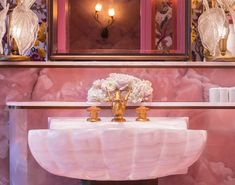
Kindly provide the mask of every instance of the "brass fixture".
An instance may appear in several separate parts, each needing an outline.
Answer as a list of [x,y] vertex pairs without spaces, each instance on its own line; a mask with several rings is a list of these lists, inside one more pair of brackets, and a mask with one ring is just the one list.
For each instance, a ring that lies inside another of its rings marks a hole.
[[136,120],[136,121],[145,122],[150,121],[148,117],[147,119],[147,113],[150,109],[144,106],[140,106],[140,107],[136,109],[136,111],[138,115],[137,119]]
[[101,121],[101,120],[98,115],[98,113],[99,113],[101,109],[95,106],[91,106],[93,107],[89,107],[87,110],[90,114],[90,116],[87,120],[87,121],[92,122],[97,122]]
[[114,122],[124,122],[126,121],[124,117],[124,115],[126,107],[127,101],[131,92],[133,91],[129,88],[128,92],[125,97],[124,99],[122,96],[122,94],[120,90],[117,90],[116,89],[115,94],[113,98],[108,90],[109,102],[111,103],[112,109],[113,115],[114,113],[114,118],[111,120]]
[[229,25],[228,23],[225,23],[223,29],[219,30],[220,38],[219,43],[219,47],[220,53],[223,57],[224,56],[227,54],[227,43],[228,37],[230,32]]
[[0,61],[20,61],[18,62],[23,61],[29,61],[30,59],[30,57],[26,56],[19,55],[17,54],[18,55],[12,54],[8,54],[10,55],[0,55]]
[[109,27],[113,24],[115,20],[114,18],[115,12],[114,8],[109,8],[108,10],[108,14],[109,18],[106,24],[104,26],[99,19],[99,12],[103,11],[102,10],[102,6],[103,8],[102,4],[98,3],[97,3],[95,7],[95,11],[94,16],[95,21],[102,27],[101,32],[100,34],[101,38],[106,39],[109,37]]
[[206,59],[206,61],[234,61],[234,57],[231,57],[229,53],[230,53],[227,49],[227,45],[228,37],[230,32],[228,23],[225,23],[223,27],[224,28],[218,29],[220,38],[218,42],[219,55],[213,56],[211,56],[209,51],[206,48],[204,51],[204,55]]
[[222,56],[225,56],[227,51],[227,38],[221,38],[219,41],[219,49]]
[[211,7],[214,8],[217,6],[217,0],[212,0],[211,3]]

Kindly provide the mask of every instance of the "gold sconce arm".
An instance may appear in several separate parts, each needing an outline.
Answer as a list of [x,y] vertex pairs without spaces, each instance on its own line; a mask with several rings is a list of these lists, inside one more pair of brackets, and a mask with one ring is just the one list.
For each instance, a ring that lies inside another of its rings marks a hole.
[[109,20],[108,19],[108,24],[106,26],[107,28],[111,26],[112,26],[112,25],[115,21],[114,16],[111,16]]
[[98,11],[95,11],[94,16],[93,16],[96,22],[103,27],[103,26],[99,19],[99,15]]

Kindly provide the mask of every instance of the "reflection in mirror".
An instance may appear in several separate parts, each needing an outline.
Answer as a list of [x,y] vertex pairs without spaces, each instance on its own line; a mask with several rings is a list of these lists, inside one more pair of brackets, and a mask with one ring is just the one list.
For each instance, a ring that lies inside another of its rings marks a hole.
[[[144,56],[151,60],[157,59],[157,56],[163,56],[162,58],[171,56],[178,60],[186,60],[189,55],[189,27],[190,3],[186,0],[52,0],[50,7],[53,22],[51,26],[51,51],[52,59],[59,59],[70,55],[78,59],[84,55],[88,57],[92,55],[98,57],[93,59],[99,59],[99,56],[119,56],[118,59],[125,60],[126,56],[133,56],[135,60],[138,60],[138,56]],[[141,61],[146,58],[141,57]]]

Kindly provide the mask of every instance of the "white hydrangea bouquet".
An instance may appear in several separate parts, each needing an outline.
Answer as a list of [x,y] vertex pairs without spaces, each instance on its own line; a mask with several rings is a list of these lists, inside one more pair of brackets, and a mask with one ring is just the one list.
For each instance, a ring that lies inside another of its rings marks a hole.
[[150,81],[146,80],[142,80],[136,77],[130,75],[124,74],[112,73],[105,79],[101,79],[94,81],[92,87],[89,89],[88,94],[87,100],[90,102],[108,102],[109,100],[108,92],[112,94],[113,92],[114,94],[116,90],[120,90],[123,94],[128,93],[129,89],[131,89],[131,92],[128,99],[128,103],[138,103],[146,101],[151,101],[153,91],[152,84]]

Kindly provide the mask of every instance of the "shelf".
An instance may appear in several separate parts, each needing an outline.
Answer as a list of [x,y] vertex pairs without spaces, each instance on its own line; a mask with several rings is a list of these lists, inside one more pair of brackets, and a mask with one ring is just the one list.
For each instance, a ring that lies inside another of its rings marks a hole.
[[[110,105],[108,104],[104,104],[93,102],[8,102],[7,105],[9,109],[83,109],[87,108],[91,106],[98,106],[104,109],[110,109]],[[146,102],[140,104],[128,105],[128,109],[133,109],[139,107],[140,105],[150,107],[148,108],[155,109],[235,109],[235,103],[221,103],[201,102]]]
[[0,68],[94,68],[92,67],[101,68],[154,68],[234,68],[235,66],[235,62],[182,62],[174,61],[170,62],[170,61],[166,62],[160,61],[145,61],[141,62],[131,61],[106,61],[102,62],[94,61],[78,61],[74,62],[70,61],[67,62],[63,61],[59,62],[49,61],[43,62],[45,61],[32,61],[30,62],[0,62]]

